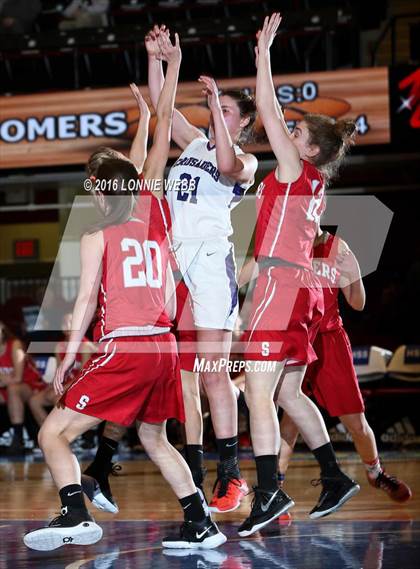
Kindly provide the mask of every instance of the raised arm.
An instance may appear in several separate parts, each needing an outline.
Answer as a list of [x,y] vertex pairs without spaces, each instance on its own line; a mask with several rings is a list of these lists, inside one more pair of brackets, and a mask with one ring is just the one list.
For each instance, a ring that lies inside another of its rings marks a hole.
[[[165,26],[154,26],[153,30],[150,31],[145,38],[145,43],[148,56],[148,80],[149,92],[153,107],[156,109],[161,91],[163,87],[165,78],[164,77],[163,68],[158,39],[159,35],[163,34],[168,35],[169,33]],[[183,150],[193,140],[198,137],[204,137],[204,134],[187,120],[180,111],[174,109],[173,115],[172,138],[177,145]]]
[[57,394],[63,394],[63,384],[66,375],[72,366],[79,350],[81,341],[84,337],[94,315],[97,305],[97,298],[102,274],[103,238],[103,233],[100,231],[96,233],[82,236],[80,249],[81,263],[81,270],[79,292],[74,307],[72,315],[72,329],[68,343],[65,356],[58,368],[54,380],[54,388]]
[[149,126],[150,116],[150,111],[137,86],[131,82],[130,87],[132,92],[137,102],[139,110],[139,120],[137,130],[130,149],[129,157],[139,171],[142,172],[147,155],[147,146]]
[[354,254],[345,242],[340,239],[338,247],[337,267],[340,273],[340,277],[339,284],[348,304],[354,309],[360,311],[364,309],[366,299],[366,295],[359,264]]
[[251,154],[246,154],[237,156],[234,149],[234,145],[224,119],[224,111],[219,98],[219,91],[216,82],[212,78],[205,76],[200,76],[199,80],[203,85],[203,92],[207,97],[209,107],[212,114],[216,149],[216,158],[219,171],[224,175],[238,182],[248,183],[252,183],[254,179],[254,175],[258,165],[257,159]]
[[286,124],[282,110],[277,100],[271,72],[270,49],[281,21],[280,13],[274,13],[270,18],[266,17],[262,29],[257,34],[258,44],[256,50],[257,78],[256,83],[256,103],[258,112],[266,132],[269,142],[278,164],[276,174],[278,180],[282,182],[294,182],[302,172],[302,167],[298,151],[291,140],[291,136]]
[[162,90],[160,94],[156,109],[157,121],[152,146],[148,154],[143,170],[143,175],[146,180],[160,180],[160,191],[155,194],[159,198],[163,198],[163,183],[164,171],[169,154],[171,136],[172,120],[176,91],[181,60],[181,52],[178,34],[175,34],[175,44],[173,45],[170,40],[168,35],[162,34],[158,36],[158,40],[161,56],[168,64],[166,76]]

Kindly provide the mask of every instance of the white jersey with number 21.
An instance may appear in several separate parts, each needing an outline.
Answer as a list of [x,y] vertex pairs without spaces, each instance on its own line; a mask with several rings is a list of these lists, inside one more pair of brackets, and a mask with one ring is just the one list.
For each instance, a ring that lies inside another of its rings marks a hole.
[[[238,184],[222,175],[217,168],[216,153],[216,146],[211,146],[209,140],[203,137],[198,137],[187,146],[170,170],[166,186],[167,190],[166,197],[171,210],[173,237],[175,241],[194,240],[204,241],[217,238],[226,238],[233,233],[230,215],[230,211],[239,203],[251,184]],[[237,155],[244,154],[236,144],[234,148]]]

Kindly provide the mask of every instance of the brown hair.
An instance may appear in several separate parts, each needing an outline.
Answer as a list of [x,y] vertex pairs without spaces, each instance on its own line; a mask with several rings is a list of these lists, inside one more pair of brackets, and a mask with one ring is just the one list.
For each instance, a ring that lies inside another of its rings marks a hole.
[[2,327],[3,331],[3,338],[6,343],[9,340],[13,340],[17,339],[17,338],[13,332],[10,329],[4,322],[5,321],[0,321],[0,326]]
[[132,213],[135,202],[134,192],[129,189],[136,188],[139,181],[138,172],[134,165],[129,160],[117,158],[109,158],[103,160],[97,170],[95,184],[99,188],[94,190],[105,196],[106,202],[109,210],[105,215],[105,219],[92,227],[88,232],[91,233],[98,231],[108,226],[124,223],[128,220]]
[[233,99],[238,106],[241,118],[249,117],[249,122],[242,130],[238,142],[240,144],[244,144],[252,142],[253,138],[253,130],[257,113],[256,105],[254,97],[248,94],[244,90],[236,89],[232,89],[230,90],[224,90],[220,92],[220,96],[227,96]]
[[350,146],[354,143],[354,138],[356,131],[356,125],[354,121],[347,119],[337,121],[332,118],[325,115],[308,113],[304,116],[303,120],[307,125],[309,133],[309,144],[318,146],[320,150],[318,154],[311,159],[311,162],[322,171],[328,180],[336,175],[343,159]]
[[102,146],[92,153],[87,162],[86,169],[88,176],[97,176],[98,169],[105,160],[111,159],[121,159],[120,154],[116,151],[109,147]]

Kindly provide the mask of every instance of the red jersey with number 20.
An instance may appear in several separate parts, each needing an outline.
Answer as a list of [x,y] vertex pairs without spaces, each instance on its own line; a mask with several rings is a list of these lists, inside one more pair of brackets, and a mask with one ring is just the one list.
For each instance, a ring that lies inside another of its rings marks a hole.
[[103,230],[104,248],[102,277],[99,294],[99,318],[95,335],[99,341],[112,337],[146,335],[168,332],[172,324],[165,310],[165,289],[169,255],[168,241],[162,238],[161,228],[154,228],[140,219],[133,218],[125,223],[108,227]]
[[325,206],[324,199],[324,182],[321,172],[307,161],[303,161],[303,168],[300,177],[292,183],[282,183],[276,179],[275,170],[269,173],[259,186],[257,192],[257,223],[254,254],[256,261],[260,257],[275,257],[308,269],[312,269],[312,255],[313,243],[316,235],[320,217]]

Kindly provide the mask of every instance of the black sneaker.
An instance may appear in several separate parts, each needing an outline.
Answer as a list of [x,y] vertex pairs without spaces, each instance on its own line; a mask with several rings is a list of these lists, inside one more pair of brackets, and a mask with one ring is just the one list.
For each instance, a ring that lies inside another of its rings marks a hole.
[[262,490],[257,487],[253,487],[254,495],[251,508],[251,512],[249,516],[242,524],[237,531],[241,537],[246,537],[256,532],[277,518],[282,514],[294,506],[294,502],[285,492],[280,489],[272,492]]
[[360,491],[360,486],[354,481],[345,475],[337,477],[322,477],[317,480],[312,480],[312,485],[315,486],[322,484],[323,488],[320,495],[317,505],[312,509],[309,515],[310,519],[316,519],[330,514],[338,510],[343,504]]
[[115,514],[119,512],[118,506],[114,498],[113,498],[108,478],[110,474],[116,475],[117,471],[121,470],[121,466],[112,462],[109,468],[105,469],[103,473],[100,473],[91,465],[87,468],[81,478],[81,483],[83,491],[95,507],[100,510]]
[[26,534],[23,538],[25,545],[29,548],[40,551],[48,551],[56,549],[66,544],[73,545],[89,545],[98,542],[102,537],[103,532],[101,527],[95,523],[94,519],[89,514],[86,510],[69,509],[62,506],[60,515],[53,519],[47,527],[35,530]]
[[220,532],[216,524],[211,519],[209,515],[201,522],[196,522],[188,521],[183,523],[180,529],[179,536],[172,536],[164,538],[162,542],[162,547],[170,549],[213,549],[225,543],[227,539],[225,535]]

